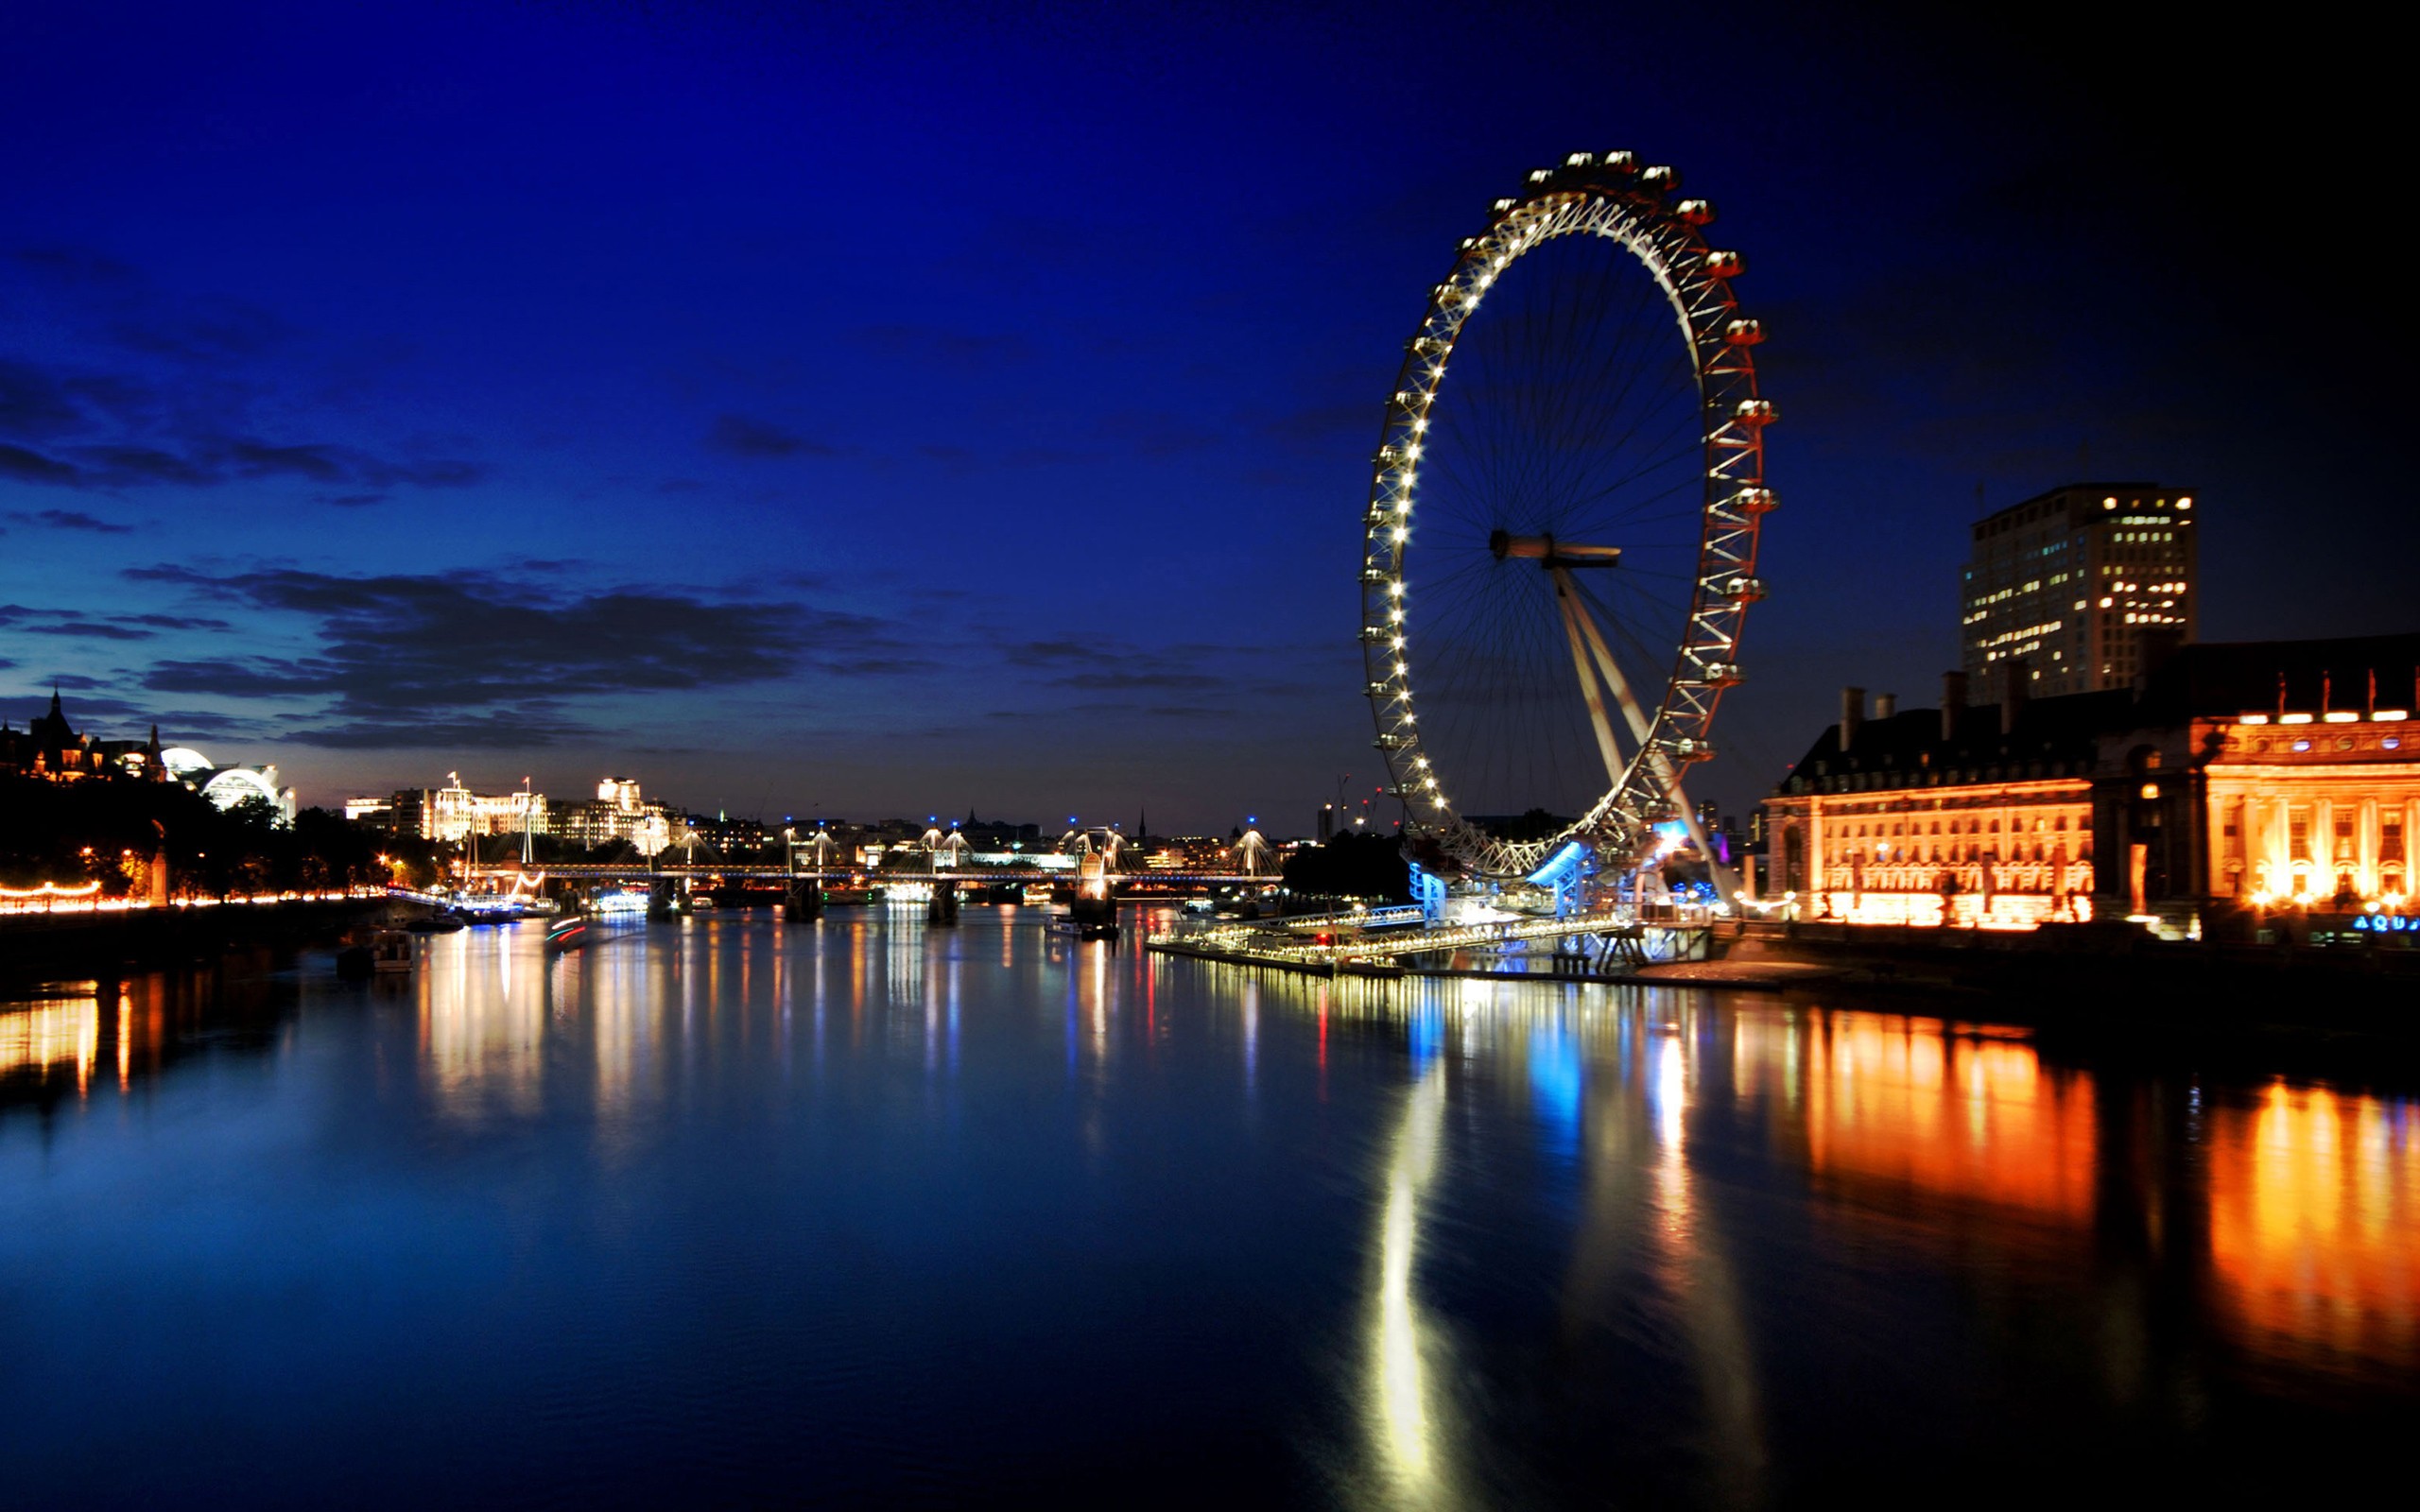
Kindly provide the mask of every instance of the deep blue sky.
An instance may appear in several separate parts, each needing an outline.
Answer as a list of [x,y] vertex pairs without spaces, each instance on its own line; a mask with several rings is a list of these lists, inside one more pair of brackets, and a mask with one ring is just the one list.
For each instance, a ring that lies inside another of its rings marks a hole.
[[222,761],[276,760],[310,801],[464,776],[574,793],[613,770],[691,805],[753,812],[1128,816],[1149,802],[1155,829],[1223,827],[1249,811],[1299,830],[1342,772],[1374,782],[1351,582],[1379,404],[1429,284],[1524,169],[1573,150],[1628,147],[1678,165],[1751,264],[1740,296],[1772,331],[1770,581],[1708,787],[1735,803],[1763,790],[1825,721],[1847,680],[1928,703],[1955,653],[1955,576],[1974,512],[2085,474],[2169,480],[2202,498],[2210,639],[2406,630],[2410,483],[2380,442],[2405,425],[2380,345],[2399,244],[2368,239],[2386,123],[2294,33],[2109,32],[2083,11],[1944,27],[1931,12],[1802,10],[1063,8],[969,21],[922,7],[32,7],[0,13],[0,708],[21,724],[54,680],[105,734],[161,728]]

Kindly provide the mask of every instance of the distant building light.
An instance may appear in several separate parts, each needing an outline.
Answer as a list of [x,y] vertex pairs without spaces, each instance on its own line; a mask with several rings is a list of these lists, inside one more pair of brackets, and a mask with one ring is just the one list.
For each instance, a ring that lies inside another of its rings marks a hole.
[[2312,722],[2312,715],[2307,713],[2282,713],[2277,721],[2281,724],[2290,725],[2308,724]]

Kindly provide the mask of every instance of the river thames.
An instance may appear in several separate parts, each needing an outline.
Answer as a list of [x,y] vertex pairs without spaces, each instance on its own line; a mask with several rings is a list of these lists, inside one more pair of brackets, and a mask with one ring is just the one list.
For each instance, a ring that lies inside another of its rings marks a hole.
[[1331,1505],[1799,1504],[1854,1491],[1927,1502],[2196,1486],[2318,1492],[2398,1457],[2420,1396],[2420,1103],[2382,1090],[2049,1057],[2019,1030],[1909,1015],[1910,1005],[1464,979],[1321,983],[1060,939],[1033,910],[970,910],[955,930],[865,911],[800,926],[743,913],[624,928],[551,962],[533,924],[434,937],[414,977],[339,985],[326,954],[135,977],[105,1003],[87,983],[0,1004],[0,1458],[10,1505],[756,1505],[795,1502]]

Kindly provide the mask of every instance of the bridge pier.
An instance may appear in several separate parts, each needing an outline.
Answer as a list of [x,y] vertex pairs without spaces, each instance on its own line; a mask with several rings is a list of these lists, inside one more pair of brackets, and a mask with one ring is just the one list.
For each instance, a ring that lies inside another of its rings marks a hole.
[[783,907],[785,919],[793,922],[811,921],[822,918],[824,904],[821,876],[792,876],[786,881]]
[[953,926],[959,921],[959,899],[955,880],[942,879],[934,881],[926,908],[926,921],[927,925]]

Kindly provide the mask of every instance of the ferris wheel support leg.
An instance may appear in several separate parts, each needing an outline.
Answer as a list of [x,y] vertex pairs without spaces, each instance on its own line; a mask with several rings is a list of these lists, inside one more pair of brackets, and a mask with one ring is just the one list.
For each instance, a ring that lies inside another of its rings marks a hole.
[[1636,741],[1650,751],[1650,757],[1681,815],[1689,836],[1706,861],[1719,898],[1728,902],[1741,891],[1737,877],[1729,867],[1721,863],[1699,817],[1684,793],[1679,770],[1650,746],[1650,724],[1599,628],[1581,601],[1558,574],[1558,591],[1565,611],[1567,630],[1574,621],[1585,636],[1586,644],[1607,683],[1613,688]]
[[1553,570],[1558,607],[1599,747],[1612,783],[1620,784],[1625,769],[1606,709],[1604,698],[1590,662],[1582,628],[1586,619],[1565,573],[1560,568]]

